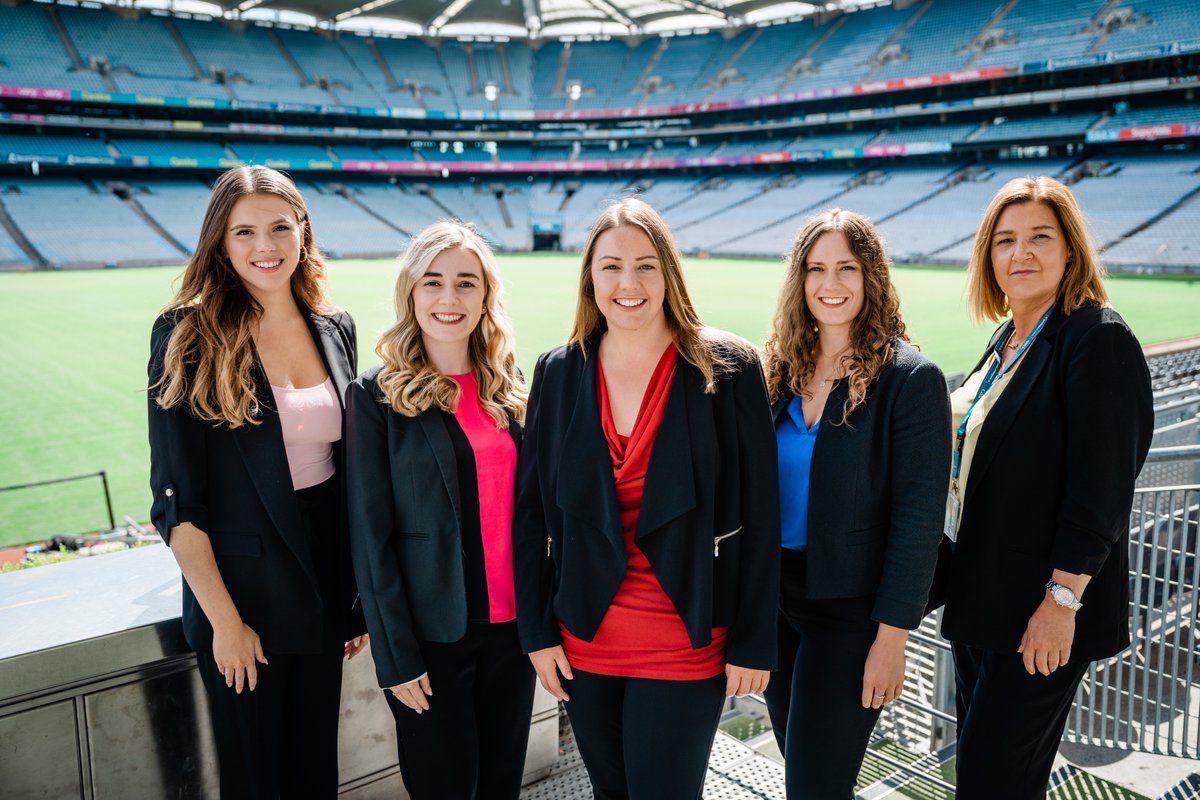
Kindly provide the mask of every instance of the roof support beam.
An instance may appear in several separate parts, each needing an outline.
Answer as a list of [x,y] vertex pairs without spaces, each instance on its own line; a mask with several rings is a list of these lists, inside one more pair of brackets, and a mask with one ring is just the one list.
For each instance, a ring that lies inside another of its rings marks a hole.
[[731,18],[727,11],[700,0],[671,0],[682,7],[690,10],[708,14],[715,14],[728,22]]
[[640,32],[641,27],[637,20],[629,16],[619,8],[603,0],[586,0],[586,2],[604,13],[613,21],[618,21],[631,27],[634,33]]
[[435,34],[439,32],[441,28],[453,21],[455,17],[469,5],[474,0],[453,0],[447,8],[433,20],[429,27],[430,31]]
[[400,1],[401,0],[371,0],[363,5],[350,8],[338,14],[331,18],[334,22],[340,22],[357,16],[362,14],[371,12]]

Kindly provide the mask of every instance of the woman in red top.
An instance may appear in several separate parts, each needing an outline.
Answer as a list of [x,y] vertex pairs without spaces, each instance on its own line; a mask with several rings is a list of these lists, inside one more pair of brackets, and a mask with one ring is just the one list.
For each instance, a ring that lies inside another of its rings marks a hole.
[[733,335],[702,326],[688,298],[677,249],[662,218],[641,200],[629,199],[609,207],[594,224],[584,252],[576,319],[568,344],[542,356],[535,371],[525,442],[518,464],[514,555],[519,634],[544,687],[565,702],[597,798],[698,798],[702,789],[707,760],[725,696],[762,691],[775,662],[772,581],[778,577],[779,519],[774,435],[762,375],[753,348]]

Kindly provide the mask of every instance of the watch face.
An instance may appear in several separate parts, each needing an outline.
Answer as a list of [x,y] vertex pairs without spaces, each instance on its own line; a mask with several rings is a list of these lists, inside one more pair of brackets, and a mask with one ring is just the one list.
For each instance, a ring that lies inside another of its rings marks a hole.
[[1057,603],[1064,606],[1073,604],[1076,600],[1074,593],[1067,587],[1059,585],[1052,590],[1052,595]]

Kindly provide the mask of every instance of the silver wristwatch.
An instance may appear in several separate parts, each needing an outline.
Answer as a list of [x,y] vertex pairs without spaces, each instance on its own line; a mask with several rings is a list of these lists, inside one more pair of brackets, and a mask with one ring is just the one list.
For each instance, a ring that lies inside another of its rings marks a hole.
[[1051,579],[1047,582],[1046,587],[1050,592],[1052,597],[1056,604],[1076,612],[1082,605],[1073,590]]

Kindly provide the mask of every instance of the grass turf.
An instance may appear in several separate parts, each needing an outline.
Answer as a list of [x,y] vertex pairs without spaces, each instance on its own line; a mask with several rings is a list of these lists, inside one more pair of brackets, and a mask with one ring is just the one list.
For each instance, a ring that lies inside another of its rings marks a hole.
[[[150,325],[158,310],[170,299],[178,268],[0,274],[4,313],[0,318],[0,487],[107,470],[118,522],[125,514],[143,522],[149,514],[148,455],[145,428],[145,373]],[[579,258],[571,255],[531,254],[501,257],[508,309],[517,330],[519,362],[529,375],[538,354],[564,340],[573,315]],[[894,272],[911,338],[949,373],[971,368],[993,326],[974,326],[967,318],[963,303],[964,275],[959,269],[900,267]],[[685,267],[694,302],[707,323],[737,332],[758,344],[765,338],[784,269],[779,262],[692,258]],[[0,546],[101,528],[107,521],[99,479],[0,494]],[[1115,305],[1144,343],[1200,333],[1200,279],[1115,277],[1109,284]],[[374,338],[390,321],[393,261],[340,261],[330,268],[329,297],[355,315],[359,331],[360,369],[375,363]]]

